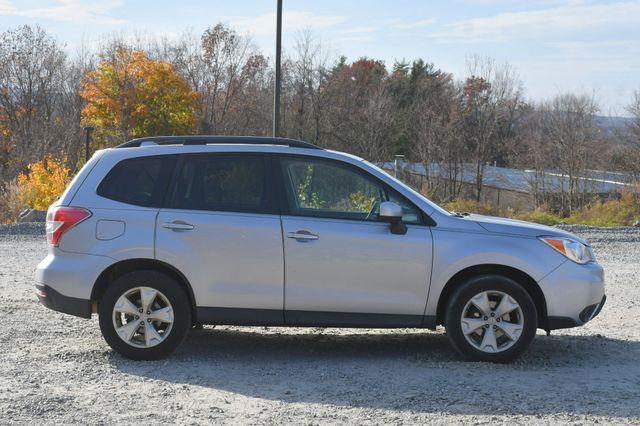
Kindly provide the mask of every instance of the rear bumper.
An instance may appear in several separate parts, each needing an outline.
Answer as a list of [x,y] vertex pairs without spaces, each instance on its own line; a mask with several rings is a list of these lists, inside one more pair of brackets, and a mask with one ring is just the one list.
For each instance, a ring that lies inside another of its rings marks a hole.
[[37,266],[35,272],[35,283],[40,286],[47,286],[68,297],[87,300],[91,299],[92,289],[101,272],[115,262],[115,260],[105,256],[64,252],[56,248],[53,252],[47,255]]
[[92,308],[90,301],[88,300],[65,296],[46,285],[36,284],[36,294],[40,302],[41,303],[48,308],[56,311],[84,318],[91,318]]

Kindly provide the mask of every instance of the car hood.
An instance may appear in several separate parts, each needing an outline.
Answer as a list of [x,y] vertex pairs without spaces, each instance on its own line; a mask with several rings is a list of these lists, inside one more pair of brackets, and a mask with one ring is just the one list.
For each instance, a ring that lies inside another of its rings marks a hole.
[[489,232],[494,233],[507,234],[530,237],[547,236],[552,236],[570,238],[580,242],[586,245],[589,245],[585,240],[569,232],[553,227],[518,220],[495,217],[474,214],[470,214],[464,218],[475,222]]

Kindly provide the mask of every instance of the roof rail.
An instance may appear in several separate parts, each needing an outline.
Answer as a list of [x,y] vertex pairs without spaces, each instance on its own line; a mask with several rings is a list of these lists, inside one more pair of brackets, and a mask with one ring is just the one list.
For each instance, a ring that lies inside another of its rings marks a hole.
[[189,135],[187,136],[165,136],[147,137],[134,139],[117,146],[116,148],[122,148],[137,147],[149,145],[196,145],[219,144],[238,144],[261,145],[280,145],[298,148],[317,149],[323,149],[308,142],[292,139],[276,137],[238,136],[222,136],[200,135]]

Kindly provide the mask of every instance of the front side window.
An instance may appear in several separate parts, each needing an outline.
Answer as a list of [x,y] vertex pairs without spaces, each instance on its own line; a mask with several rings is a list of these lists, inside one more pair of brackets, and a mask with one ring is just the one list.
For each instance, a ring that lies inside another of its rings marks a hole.
[[98,186],[97,194],[103,197],[129,204],[147,207],[160,207],[167,189],[176,159],[175,155],[165,155],[161,156],[154,156],[140,157],[123,160],[116,164]]
[[200,154],[185,156],[176,182],[170,207],[180,209],[219,211],[258,212],[270,212],[271,202],[268,193],[266,159],[261,155],[225,154]]
[[353,168],[333,161],[318,159],[298,157],[284,157],[280,161],[290,213],[296,215],[343,219],[379,221],[378,213],[380,203],[384,201],[394,201],[402,207],[405,213],[403,220],[408,223],[420,223],[420,215],[417,209],[399,195],[389,190],[382,184],[364,173]]

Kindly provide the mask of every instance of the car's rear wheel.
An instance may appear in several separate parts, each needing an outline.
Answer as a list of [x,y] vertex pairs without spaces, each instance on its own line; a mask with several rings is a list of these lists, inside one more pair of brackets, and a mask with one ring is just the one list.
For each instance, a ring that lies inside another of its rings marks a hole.
[[192,324],[190,304],[186,294],[175,280],[168,276],[156,271],[136,271],[124,275],[111,283],[99,304],[99,320],[102,333],[108,344],[117,352],[125,357],[136,360],[153,360],[165,357],[174,351],[185,338]]
[[525,289],[512,279],[498,275],[485,275],[469,279],[457,288],[451,297],[447,307],[445,324],[448,336],[455,349],[466,357],[473,360],[495,362],[509,362],[521,355],[528,347],[535,336],[537,325],[537,311],[533,301]]

